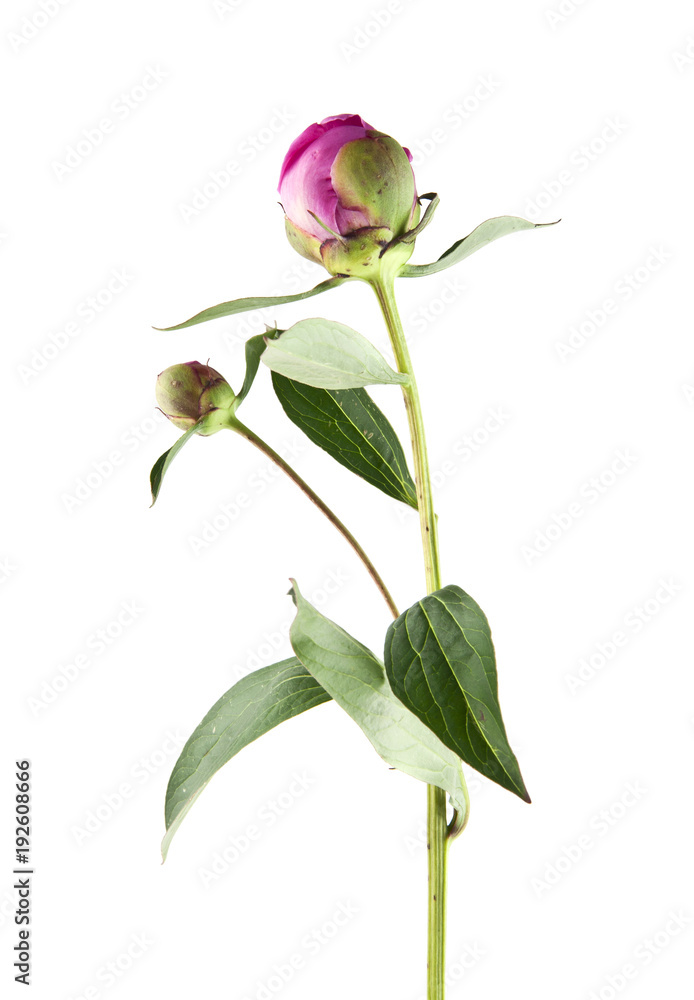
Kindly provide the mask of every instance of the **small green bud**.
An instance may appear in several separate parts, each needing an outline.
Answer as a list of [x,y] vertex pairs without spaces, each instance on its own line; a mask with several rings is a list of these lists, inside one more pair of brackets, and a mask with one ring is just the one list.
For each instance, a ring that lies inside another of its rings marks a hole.
[[181,430],[187,430],[201,421],[200,428],[197,433],[208,436],[228,425],[228,416],[236,397],[233,391],[222,375],[209,366],[193,361],[172,366],[163,371],[157,378],[155,393],[158,406],[173,424]]

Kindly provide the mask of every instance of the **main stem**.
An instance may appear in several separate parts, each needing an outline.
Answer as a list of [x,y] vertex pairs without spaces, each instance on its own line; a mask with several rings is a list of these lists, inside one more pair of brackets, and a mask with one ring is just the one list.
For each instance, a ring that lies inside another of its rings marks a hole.
[[235,417],[229,423],[230,428],[241,435],[275,463],[300,489],[318,508],[345,538],[359,557],[385,600],[394,618],[398,618],[399,612],[390,593],[383,580],[363,548],[346,526],[302,478],[271,446]]
[[[402,386],[412,444],[427,593],[431,593],[441,588],[438,536],[425,434],[420,401],[412,364],[395,300],[393,279],[384,278],[372,281],[388,331],[398,370],[409,376],[408,384]],[[446,793],[435,785],[427,785],[428,814],[427,822],[428,872],[428,941],[427,1000],[444,1000],[445,990],[446,875],[449,833],[446,812]]]

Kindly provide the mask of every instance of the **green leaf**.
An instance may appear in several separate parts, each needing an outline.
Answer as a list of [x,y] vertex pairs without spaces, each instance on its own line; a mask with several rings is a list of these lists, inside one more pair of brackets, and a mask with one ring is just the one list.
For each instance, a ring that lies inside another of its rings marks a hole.
[[250,338],[246,341],[245,348],[246,371],[242,387],[234,402],[233,411],[235,412],[238,407],[248,394],[255,378],[259,367],[261,356],[265,350],[266,346],[265,334],[260,334]]
[[395,432],[385,416],[363,388],[338,390],[329,390],[308,386],[273,372],[272,379],[276,394],[287,416],[315,443],[343,465],[391,497],[417,508],[416,488],[408,470],[405,455]]
[[551,223],[533,223],[517,217],[503,216],[487,220],[481,224],[467,236],[453,244],[437,261],[423,265],[405,265],[400,272],[401,277],[418,277],[435,273],[458,263],[482,247],[495,240],[510,233],[523,230],[539,228],[546,226],[555,225],[557,220]]
[[508,743],[498,701],[498,682],[491,634],[486,617],[474,600],[457,586],[447,586],[426,597],[402,614],[388,628],[385,645],[385,667],[393,692],[446,746],[483,775],[530,802],[517,761]]
[[198,797],[217,771],[246,746],[281,723],[329,700],[329,696],[295,658],[290,658],[261,669],[241,679],[217,701],[197,727],[185,745],[175,765],[167,787],[165,807],[166,834],[162,843],[162,854],[165,859],[174,834]]
[[169,450],[162,454],[152,467],[150,475],[150,482],[152,497],[152,504],[149,506],[153,506],[158,497],[163,478],[171,463],[179,451],[192,435],[196,433],[199,427],[199,422],[186,431],[174,444]]
[[358,332],[338,322],[319,318],[300,321],[281,333],[278,338],[267,344],[262,360],[270,369],[296,381],[315,387],[330,389],[356,388],[371,384],[406,384],[409,376],[393,370],[374,346]]
[[464,813],[467,808],[460,763],[457,757],[395,697],[388,684],[383,664],[365,647],[336,624],[325,617],[301,596],[296,583],[292,581],[297,613],[290,631],[290,641],[298,658],[321,686],[360,727],[381,757],[390,765],[428,784],[433,784],[447,792],[455,809]]
[[302,300],[339,286],[350,278],[344,278],[332,277],[321,282],[313,288],[304,292],[281,296],[249,297],[228,301],[201,311],[182,323],[166,328],[153,328],[164,332],[175,331],[215,319],[248,311],[260,309]]

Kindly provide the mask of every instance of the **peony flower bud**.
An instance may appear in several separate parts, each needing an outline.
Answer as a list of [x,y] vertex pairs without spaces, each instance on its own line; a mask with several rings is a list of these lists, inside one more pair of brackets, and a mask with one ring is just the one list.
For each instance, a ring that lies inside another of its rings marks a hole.
[[227,381],[215,369],[195,361],[167,367],[158,377],[155,392],[158,406],[177,428],[187,430],[204,418],[198,433],[207,436],[227,426],[228,413],[236,397]]
[[398,243],[397,239],[414,227],[420,215],[410,153],[391,137],[374,129],[358,115],[338,115],[309,126],[291,145],[283,161],[278,188],[285,213],[286,229],[290,243],[302,256],[324,265],[330,273],[370,279],[380,273],[387,247],[389,258],[388,264],[396,269],[404,264],[413,252],[414,243]]

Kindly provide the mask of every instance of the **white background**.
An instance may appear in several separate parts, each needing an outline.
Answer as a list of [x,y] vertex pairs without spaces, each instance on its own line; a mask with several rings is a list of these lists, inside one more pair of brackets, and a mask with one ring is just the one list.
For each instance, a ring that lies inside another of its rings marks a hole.
[[[275,188],[285,149],[305,126],[330,114],[357,113],[413,150],[419,192],[438,190],[442,202],[412,261],[426,263],[491,215],[514,214],[561,225],[507,237],[445,273],[397,286],[421,387],[436,479],[445,581],[461,585],[486,609],[496,643],[502,709],[533,800],[531,807],[471,772],[472,817],[450,860],[449,1000],[689,997],[694,906],[690,761],[694,732],[691,638],[691,426],[694,419],[694,352],[691,345],[691,99],[694,82],[694,19],[686,3],[510,2],[460,6],[438,0],[330,6],[317,0],[202,2],[12,2],[2,11],[2,236],[5,479],[0,547],[5,640],[0,897],[3,981],[13,979],[12,775],[15,758],[33,761],[33,995],[42,1000],[172,997],[421,999],[425,972],[425,787],[387,767],[337,706],[325,705],[279,728],[246,750],[214,779],[178,832],[165,867],[158,863],[165,787],[177,749],[210,706],[243,672],[288,654],[289,576],[330,616],[379,652],[389,614],[351,551],[296,490],[232,434],[191,442],[172,468],[156,508],[149,509],[148,469],[178,432],[153,416],[154,376],[171,363],[207,359],[239,388],[245,337],[272,323],[325,314],[384,344],[376,303],[367,285],[352,283],[317,299],[168,334],[154,331],[228,298],[308,289],[324,273],[290,251]],[[264,369],[244,410],[247,422],[290,456],[369,549],[403,609],[423,594],[417,520],[302,440],[276,404]],[[397,390],[373,391],[402,435],[407,433]]]

